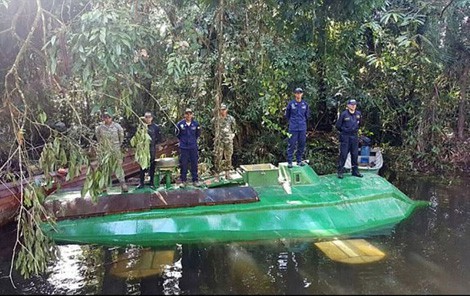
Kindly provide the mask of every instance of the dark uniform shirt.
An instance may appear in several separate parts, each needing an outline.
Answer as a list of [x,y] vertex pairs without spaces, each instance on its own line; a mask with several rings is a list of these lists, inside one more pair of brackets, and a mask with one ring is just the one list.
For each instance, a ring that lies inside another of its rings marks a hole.
[[302,99],[299,103],[294,99],[289,102],[287,106],[285,115],[289,122],[289,131],[307,131],[307,120],[310,115],[309,107],[307,103]]
[[359,129],[361,118],[361,112],[357,110],[353,113],[349,113],[351,112],[348,110],[344,110],[340,115],[337,122],[336,123],[336,128],[342,133],[340,134],[349,135],[356,135]]
[[192,120],[188,126],[185,119],[184,119],[177,123],[177,127],[176,131],[177,137],[179,140],[179,147],[182,149],[190,149],[197,148],[197,140],[201,132],[199,124],[196,120]]
[[156,147],[156,144],[161,142],[161,138],[160,129],[158,125],[154,123],[149,124],[151,125],[146,125],[148,126],[148,130],[147,131],[150,137],[151,137],[150,146],[152,148]]

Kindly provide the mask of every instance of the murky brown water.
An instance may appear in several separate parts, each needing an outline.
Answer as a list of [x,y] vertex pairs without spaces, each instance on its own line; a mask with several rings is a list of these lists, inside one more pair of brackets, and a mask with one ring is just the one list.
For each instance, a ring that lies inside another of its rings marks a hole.
[[0,229],[0,294],[182,294],[186,295],[203,294],[429,294],[470,294],[470,286],[470,177],[460,177],[446,182],[415,177],[407,178],[391,180],[396,186],[412,198],[431,201],[433,206],[415,212],[411,218],[398,225],[392,233],[370,236],[367,240],[384,252],[387,256],[379,262],[357,265],[348,265],[332,261],[316,248],[313,241],[299,240],[280,240],[258,243],[253,242],[230,244],[202,245],[178,245],[166,250],[143,250],[136,248],[118,249],[88,246],[68,245],[60,247],[60,260],[53,262],[45,275],[24,281],[16,274],[12,277],[17,288],[13,287],[8,277],[11,257],[11,247],[16,236],[13,226]]

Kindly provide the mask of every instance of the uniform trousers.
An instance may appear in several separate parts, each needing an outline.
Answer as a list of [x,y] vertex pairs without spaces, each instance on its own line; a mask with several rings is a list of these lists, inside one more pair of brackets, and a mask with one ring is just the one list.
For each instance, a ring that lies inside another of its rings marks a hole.
[[351,165],[353,174],[358,172],[358,136],[355,134],[340,134],[340,151],[338,163],[338,173],[343,172],[344,166],[349,152],[351,155]]
[[181,178],[180,178],[182,182],[186,182],[187,178],[188,166],[190,167],[190,171],[192,179],[193,183],[194,182],[198,181],[198,148],[182,149],[180,147],[180,160]]
[[155,165],[156,151],[156,147],[154,146],[152,147],[151,145],[150,149],[149,154],[150,152],[150,161],[149,168],[143,169],[141,167],[140,172],[140,185],[144,185],[145,173],[147,170],[150,178],[150,185],[154,185],[155,168],[156,164]]
[[306,130],[302,130],[304,131],[289,131],[290,135],[292,136],[288,139],[287,158],[288,163],[292,163],[295,148],[297,148],[296,153],[296,159],[299,164],[302,160],[302,159],[306,144]]

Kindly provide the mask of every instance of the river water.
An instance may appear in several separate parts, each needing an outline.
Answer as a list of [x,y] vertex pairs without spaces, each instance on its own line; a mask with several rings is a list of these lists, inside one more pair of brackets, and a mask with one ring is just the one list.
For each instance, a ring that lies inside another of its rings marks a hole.
[[48,271],[43,275],[24,280],[15,272],[9,277],[12,246],[16,236],[14,224],[0,229],[0,294],[126,294],[133,295],[154,294],[176,295],[213,294],[435,294],[470,294],[470,180],[468,176],[443,180],[408,176],[401,178],[388,179],[412,199],[431,201],[431,206],[417,211],[408,219],[399,224],[392,232],[370,236],[366,240],[386,254],[385,258],[377,262],[356,265],[334,262],[326,256],[310,240],[279,240],[263,242],[232,243],[203,245],[177,245],[166,250],[153,250],[134,247],[124,248],[111,248],[95,246],[64,245],[59,247],[60,255],[56,262],[51,262]]

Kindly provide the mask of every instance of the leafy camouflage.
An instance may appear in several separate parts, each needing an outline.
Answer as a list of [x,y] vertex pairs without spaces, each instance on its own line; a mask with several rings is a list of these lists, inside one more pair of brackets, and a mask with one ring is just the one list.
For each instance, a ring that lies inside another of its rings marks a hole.
[[[123,161],[123,156],[121,150],[121,145],[124,139],[124,133],[123,129],[119,123],[113,122],[108,126],[103,123],[97,126],[95,131],[98,142],[98,156],[102,163],[105,158],[107,163],[111,163],[112,170],[115,174],[121,184],[125,184],[125,175],[122,167]],[[105,184],[104,188],[106,186],[109,184]],[[111,176],[112,172],[108,175]]]

